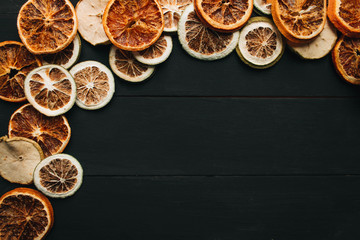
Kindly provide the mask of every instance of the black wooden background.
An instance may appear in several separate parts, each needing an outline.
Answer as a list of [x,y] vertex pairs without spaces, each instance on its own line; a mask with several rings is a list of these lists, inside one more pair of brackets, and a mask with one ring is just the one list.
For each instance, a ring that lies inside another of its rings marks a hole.
[[[85,175],[83,185],[74,196],[66,199],[51,199],[55,213],[55,224],[47,239],[55,239],[194,240],[336,240],[359,239],[360,209],[360,99],[359,88],[343,82],[333,68],[330,56],[314,61],[302,60],[288,49],[278,64],[268,70],[254,70],[242,63],[234,52],[226,58],[215,62],[199,61],[189,56],[181,47],[176,35],[173,35],[174,49],[169,59],[158,67],[152,78],[140,84],[131,84],[117,78],[115,96],[109,105],[99,111],[86,111],[76,107],[66,114],[72,128],[72,137],[65,152],[74,156],[82,163]],[[16,25],[17,12],[25,0],[0,0],[0,41],[19,40]],[[108,60],[109,46],[94,47],[83,40],[80,61],[97,60],[109,66]],[[10,116],[21,104],[0,101],[0,135],[6,135]],[[0,178],[0,195],[18,186]]]

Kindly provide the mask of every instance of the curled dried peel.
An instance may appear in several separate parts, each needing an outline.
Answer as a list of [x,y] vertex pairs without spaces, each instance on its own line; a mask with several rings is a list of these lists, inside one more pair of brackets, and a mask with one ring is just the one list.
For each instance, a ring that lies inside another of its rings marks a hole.
[[328,16],[330,20],[338,30],[342,32],[345,35],[349,37],[360,37],[360,2],[356,0],[330,0],[328,8]]

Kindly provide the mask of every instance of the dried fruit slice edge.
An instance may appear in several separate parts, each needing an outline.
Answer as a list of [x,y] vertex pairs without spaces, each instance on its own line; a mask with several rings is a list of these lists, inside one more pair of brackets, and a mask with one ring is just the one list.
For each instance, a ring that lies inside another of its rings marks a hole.
[[269,0],[254,0],[254,9],[258,14],[267,15],[265,16],[271,15],[271,4]]

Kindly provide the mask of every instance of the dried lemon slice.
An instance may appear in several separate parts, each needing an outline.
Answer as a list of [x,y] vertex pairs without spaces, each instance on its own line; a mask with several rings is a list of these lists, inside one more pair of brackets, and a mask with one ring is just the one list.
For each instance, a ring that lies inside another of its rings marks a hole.
[[164,18],[165,23],[164,32],[176,32],[178,28],[178,22],[180,18],[182,13],[187,6],[192,3],[192,0],[159,0],[159,2],[161,6],[163,12]]
[[74,78],[76,84],[77,90],[77,95],[76,104],[83,109],[92,110],[98,109],[104,107],[112,98],[115,90],[115,86],[114,79],[112,72],[104,65],[98,62],[94,61],[88,61],[77,64],[70,71],[70,72]]
[[254,9],[258,14],[271,15],[271,5],[270,0],[254,0]]

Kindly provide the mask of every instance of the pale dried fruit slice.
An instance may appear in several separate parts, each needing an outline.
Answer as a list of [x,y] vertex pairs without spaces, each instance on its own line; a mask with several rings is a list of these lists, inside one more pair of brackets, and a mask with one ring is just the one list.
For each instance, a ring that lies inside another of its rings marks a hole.
[[24,81],[28,73],[32,70],[40,66],[41,66],[41,62],[31,53],[30,53],[22,43],[14,41],[6,41],[0,43],[0,99],[7,101],[14,102],[18,102],[25,101],[26,99],[24,91]]
[[144,50],[137,52],[133,52],[134,57],[140,62],[146,64],[151,65],[155,65],[159,64],[163,62],[170,56],[172,49],[173,45],[172,42],[172,38],[169,36],[162,35],[155,43],[148,48]]
[[104,12],[105,8],[110,0],[80,0],[77,4],[75,8],[79,23],[79,27],[78,28],[79,32],[84,39],[88,42],[93,45],[106,44],[111,43],[105,32],[102,23],[102,19]]
[[72,42],[76,35],[77,31],[78,23],[74,7],[69,0],[28,0],[21,8],[18,15],[17,24],[19,35],[22,41],[28,49],[31,52],[35,54],[49,54],[58,52],[64,49]]
[[75,158],[70,155],[66,154],[58,154],[48,157],[39,163],[35,169],[34,174],[34,184],[41,192],[50,197],[57,198],[63,198],[68,197],[74,194],[80,187],[82,183],[83,174],[83,170],[79,162]]
[[23,239],[40,240],[45,238],[45,237],[52,227],[54,222],[54,214],[52,206],[49,200],[44,195],[37,191],[29,188],[16,188],[4,194],[0,199],[0,239]]
[[203,60],[215,60],[223,58],[230,54],[236,47],[239,37],[239,32],[237,31],[233,33],[222,33],[214,31],[204,25],[197,16],[194,10],[193,5],[189,5],[185,10],[182,15],[179,22],[178,36],[181,44],[185,51],[195,58]]
[[144,64],[136,60],[131,52],[122,50],[112,45],[109,56],[109,61],[111,68],[116,75],[124,80],[132,82],[139,82],[143,81],[151,76],[155,70],[154,66]]
[[15,137],[23,137],[28,138],[33,140],[39,144],[44,153],[45,157],[58,153],[62,152],[64,150],[70,139],[71,134],[71,130],[68,122],[65,116],[49,117],[46,116],[37,111],[31,104],[26,104],[15,111],[11,117],[9,124],[9,130],[8,134],[10,138]]
[[267,68],[272,66],[279,61],[284,52],[285,46],[280,33],[275,26],[271,20],[266,17],[252,17],[249,21],[245,27],[241,30],[240,35],[239,42],[236,50],[241,60],[250,66],[254,68],[262,69]]
[[360,2],[357,0],[329,0],[328,11],[328,16],[330,20],[338,30],[342,32],[345,36],[352,37],[360,38]]
[[81,49],[81,41],[79,35],[76,35],[76,36],[70,45],[63,50],[57,53],[44,55],[42,57],[42,61],[43,65],[48,65],[52,64],[59,65],[66,69],[69,69],[72,65],[76,63],[80,55]]
[[216,31],[227,32],[231,32],[235,31],[239,29],[247,22],[251,15],[253,8],[253,0],[194,0],[194,7],[199,18],[210,27]]
[[271,4],[270,0],[254,0],[254,9],[258,14],[271,15]]
[[128,51],[139,51],[147,48],[154,43],[162,34],[164,27],[164,19],[161,8],[157,0],[148,0],[144,1],[132,0],[110,0],[104,12],[103,19],[103,24],[105,32],[112,43],[119,48]]
[[76,104],[80,107],[84,109],[91,110],[95,110],[103,107],[110,102],[113,96],[115,90],[115,86],[114,79],[112,72],[104,65],[98,62],[94,61],[85,61],[74,66],[70,71],[76,83],[77,91],[77,95]]
[[302,43],[310,40],[320,34],[324,27],[326,20],[326,0],[272,0],[272,7],[271,11],[272,13],[273,19],[280,32],[289,40],[296,43]]
[[0,138],[0,175],[5,179],[13,183],[26,184],[31,184],[33,181],[33,174],[34,170],[37,165],[44,157],[43,152],[38,144],[34,141],[26,138],[20,137],[9,138],[5,136]]
[[74,80],[70,73],[65,69],[57,65],[47,65],[35,69],[29,73],[25,80],[25,95],[29,102],[40,112],[48,116],[57,116],[65,113],[71,109],[75,102],[76,98],[76,85]]
[[182,13],[186,7],[192,3],[192,0],[159,0],[159,2],[161,6],[163,12],[165,25],[164,30],[164,32],[176,32],[178,28],[178,23]]
[[343,35],[337,42],[332,52],[332,59],[336,70],[341,77],[348,82],[353,84],[360,85],[360,38],[350,38]]

